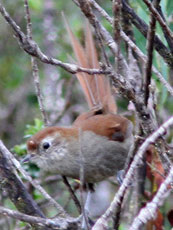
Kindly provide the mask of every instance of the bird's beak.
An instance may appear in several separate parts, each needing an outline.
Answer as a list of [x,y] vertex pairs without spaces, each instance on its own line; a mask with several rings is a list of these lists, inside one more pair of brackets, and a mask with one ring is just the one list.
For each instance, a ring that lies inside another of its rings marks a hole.
[[28,163],[30,160],[32,156],[33,155],[28,154],[21,160],[21,164]]

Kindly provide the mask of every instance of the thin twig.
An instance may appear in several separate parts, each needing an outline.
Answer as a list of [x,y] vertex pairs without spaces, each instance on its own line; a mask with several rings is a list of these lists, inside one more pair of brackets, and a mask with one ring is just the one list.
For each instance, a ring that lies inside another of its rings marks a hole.
[[64,183],[68,189],[75,204],[78,210],[79,214],[81,213],[81,206],[79,201],[73,190],[66,177],[64,176],[62,176],[63,181]]
[[31,57],[32,70],[34,81],[36,93],[39,105],[40,110],[42,115],[45,126],[48,126],[49,124],[49,123],[46,111],[45,112],[45,108],[43,100],[43,95],[41,91],[40,83],[39,72],[36,58],[35,57]]
[[[120,54],[121,46],[120,48],[121,42],[121,11],[122,5],[121,0],[114,0],[112,1],[113,7],[113,26],[114,32],[113,30],[114,35],[114,39],[115,39],[117,46],[117,54],[115,57],[115,74],[119,75],[121,70],[120,59]],[[121,211],[122,207],[122,203],[124,198],[124,194],[122,194],[120,201],[115,211],[113,218],[113,222],[114,229],[118,229],[120,224]]]
[[117,53],[115,67],[116,65],[116,71],[118,75],[120,72],[120,57],[119,59],[120,53],[121,38],[120,34],[121,28],[120,22],[121,24],[121,6],[122,8],[121,0],[113,0],[113,10],[114,20],[113,24],[114,32],[114,38],[117,44]]
[[[145,78],[144,76],[145,82],[145,89],[144,98],[145,104],[147,107],[150,92],[149,87],[150,87],[152,71],[152,63],[154,47],[154,40],[156,24],[156,20],[152,13],[150,17],[150,22],[148,31],[147,36],[147,60],[145,68]],[[154,4],[156,7],[157,3],[157,0],[154,0]]]
[[5,216],[9,216],[15,219],[16,219],[32,224],[36,224],[40,226],[43,226],[50,227],[54,229],[60,229],[64,230],[71,229],[77,229],[77,225],[76,223],[76,228],[73,228],[73,226],[76,222],[76,219],[69,218],[69,219],[60,218],[52,219],[44,218],[28,215],[25,214],[20,212],[5,208],[1,206],[0,207],[0,214]]
[[[163,30],[164,35],[170,49],[173,54],[173,39]],[[166,23],[166,19],[164,14],[162,10],[162,6],[161,8],[160,3],[161,0],[159,0],[159,3],[157,7],[157,10],[160,15],[165,23]],[[168,19],[168,23],[170,24],[169,20],[169,16]]]
[[[31,56],[32,73],[34,80],[36,92],[37,97],[40,109],[43,119],[45,125],[47,126],[48,124],[48,120],[43,100],[43,97],[40,86],[40,80],[38,67],[37,62],[35,58]],[[28,0],[24,0],[24,4],[26,16],[27,30],[27,38],[30,40],[32,40],[32,25],[31,21],[29,5],[28,4]]]

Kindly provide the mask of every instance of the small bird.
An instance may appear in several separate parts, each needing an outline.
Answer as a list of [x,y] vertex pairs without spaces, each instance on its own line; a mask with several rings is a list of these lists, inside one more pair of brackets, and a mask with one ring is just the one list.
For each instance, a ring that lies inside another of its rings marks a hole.
[[[37,133],[27,141],[27,147],[28,155],[26,159],[37,164],[41,170],[51,173],[54,173],[73,178],[80,179],[82,169],[84,183],[93,183],[101,181],[111,176],[114,176],[119,170],[123,169],[128,154],[131,148],[133,148],[133,126],[131,122],[123,116],[117,114],[117,108],[113,97],[109,80],[105,75],[90,75],[82,72],[76,74],[82,88],[90,109],[91,110],[78,116],[71,127],[59,127],[57,126],[47,127]],[[99,68],[99,64],[96,50],[91,31],[89,25],[87,24],[86,29],[85,50],[81,45],[66,22],[67,30],[69,34],[76,57],[78,65],[87,68]]]

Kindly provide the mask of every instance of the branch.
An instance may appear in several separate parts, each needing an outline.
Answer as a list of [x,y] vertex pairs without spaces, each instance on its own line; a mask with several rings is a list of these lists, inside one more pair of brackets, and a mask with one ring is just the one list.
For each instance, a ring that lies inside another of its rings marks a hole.
[[158,138],[164,135],[169,126],[173,125],[173,116],[159,127],[154,133],[150,135],[140,147],[134,158],[133,162],[132,162],[130,167],[123,181],[123,182],[114,198],[110,206],[107,210],[97,221],[92,230],[96,230],[101,229],[106,230],[107,228],[107,224],[110,217],[112,217],[117,206],[120,202],[120,200],[122,196],[128,187],[133,177],[135,171],[140,164],[141,164],[143,156],[145,152],[150,144],[155,142],[157,138]]
[[[150,17],[150,22],[148,31],[147,36],[147,60],[145,68],[145,77],[144,75],[145,87],[144,100],[147,107],[149,96],[150,91],[149,88],[151,82],[151,78],[152,72],[151,74],[152,68],[153,51],[154,49],[154,40],[156,25],[156,20],[154,16],[152,14]],[[154,0],[154,3],[156,7],[157,5],[157,0]]]
[[[122,10],[122,5],[121,0],[114,0],[112,1],[113,7],[112,5],[113,11],[113,28],[114,40],[116,41],[117,47],[117,56],[115,56],[115,72],[118,76],[120,73],[121,68],[120,64],[120,60],[121,44],[121,24],[122,14],[121,16]],[[119,204],[117,207],[116,211],[114,213],[113,221],[113,225],[114,229],[118,229],[120,224],[121,213],[123,200],[124,198],[124,193]]]
[[173,183],[173,167],[172,167],[167,177],[163,183],[161,185],[159,189],[154,197],[151,202],[147,203],[147,205],[143,208],[142,208],[130,227],[129,230],[137,230],[146,223],[150,220],[154,218],[156,214],[157,210],[162,204],[167,197],[168,197],[170,188],[170,184]]
[[116,42],[117,46],[117,55],[115,61],[116,59],[116,61],[115,65],[117,74],[121,73],[120,72],[120,52],[121,38],[120,34],[121,30],[121,9],[122,7],[121,0],[113,0],[113,9],[114,21],[113,26],[114,32],[113,30],[114,34],[114,38]]
[[[163,31],[164,35],[170,49],[173,54],[173,40],[169,35],[168,37],[164,30],[163,29]],[[158,5],[157,10],[160,15],[165,22],[166,22],[166,20],[161,7],[162,6]],[[168,21],[170,24],[169,18]],[[160,3],[160,0],[159,1]]]
[[78,65],[73,64],[65,63],[57,59],[46,56],[40,49],[36,42],[31,39],[28,39],[26,35],[22,32],[20,28],[15,22],[9,15],[0,2],[0,11],[5,20],[6,20],[13,30],[15,34],[22,49],[30,55],[36,57],[42,62],[48,64],[59,66],[61,67],[70,73],[75,74],[79,72],[84,72],[92,75],[97,74],[109,74],[107,72],[101,69],[89,69],[77,66]]
[[[40,80],[38,67],[36,59],[32,56],[31,56],[32,74],[34,79],[35,87],[37,98],[44,123],[47,127],[48,123],[48,118],[46,113],[44,104],[43,99],[43,97],[40,86]],[[29,7],[28,2],[28,0],[24,0],[24,5],[26,14],[27,32],[27,38],[30,40],[32,40],[32,25],[31,20]]]
[[69,192],[70,193],[73,200],[78,210],[79,214],[81,213],[81,206],[79,201],[76,195],[75,194],[75,193],[72,188],[69,182],[65,176],[62,176],[63,181],[67,188],[68,188]]
[[66,229],[76,230],[78,229],[76,220],[71,218],[66,219],[62,218],[50,219],[46,218],[46,219],[40,217],[30,216],[32,215],[27,215],[23,213],[5,208],[1,206],[0,207],[0,214],[2,215],[11,217],[15,219],[29,223],[33,225],[33,224],[35,225],[48,227],[52,229],[52,228],[58,230],[56,229],[68,230]]

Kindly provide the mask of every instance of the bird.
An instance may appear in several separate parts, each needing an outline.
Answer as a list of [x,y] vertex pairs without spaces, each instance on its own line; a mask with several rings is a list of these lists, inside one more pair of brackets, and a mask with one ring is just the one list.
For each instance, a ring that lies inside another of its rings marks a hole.
[[[79,180],[83,177],[83,183],[94,183],[102,181],[111,176],[116,175],[119,170],[123,169],[125,163],[129,152],[130,152],[133,147],[134,138],[133,135],[133,123],[125,117],[117,114],[117,109],[110,82],[107,76],[100,74],[89,75],[89,74],[82,72],[78,72],[76,76],[80,84],[89,107],[89,111],[83,113],[78,116],[71,126],[64,127],[58,126],[54,126],[46,127],[31,137],[27,142],[27,150],[28,154],[24,161],[30,161],[36,164],[42,170],[49,173],[58,174]],[[85,41],[85,49],[80,43],[73,33],[66,20],[67,33],[68,32],[76,58],[78,66],[93,69],[99,69],[99,64],[97,52],[89,23],[86,24]]]

